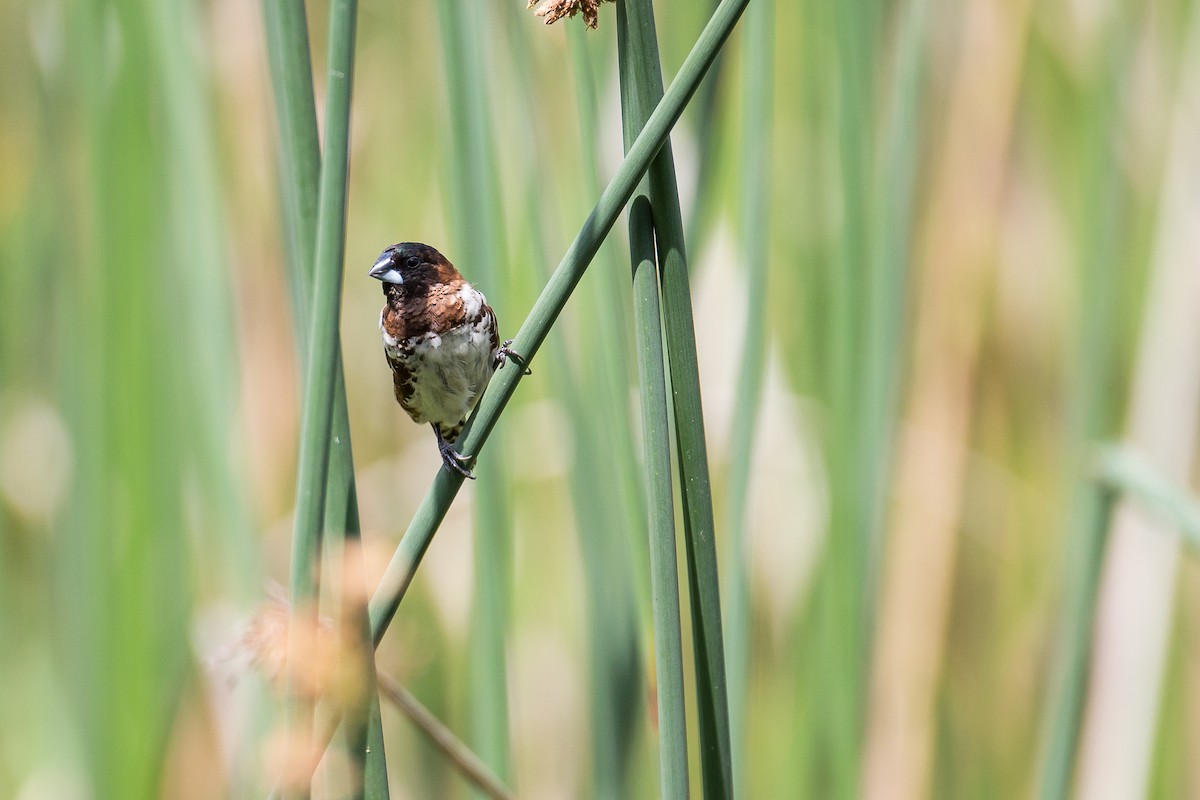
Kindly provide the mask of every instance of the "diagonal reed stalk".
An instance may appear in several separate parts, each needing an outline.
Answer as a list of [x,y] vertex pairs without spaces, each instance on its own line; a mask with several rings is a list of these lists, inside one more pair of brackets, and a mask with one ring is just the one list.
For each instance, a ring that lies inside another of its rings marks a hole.
[[[673,404],[691,605],[702,772],[705,797],[730,797],[732,784],[725,661],[710,479],[703,421],[698,365],[682,218],[672,153],[669,142],[657,153],[648,173],[662,300],[662,329],[666,345]],[[627,142],[662,96],[662,81],[652,4],[647,0],[617,0],[618,48]]]
[[[642,191],[633,201],[629,213],[629,238],[633,279],[634,303],[645,458],[645,475],[648,504],[648,526],[656,667],[661,797],[685,799],[688,795],[688,762],[679,594],[666,377],[662,338],[653,216],[648,196]],[[628,106],[623,118],[629,121],[637,112]],[[626,134],[632,133],[627,121]]]
[[[301,540],[299,506],[292,578],[294,602],[306,593],[315,613],[317,552],[321,526],[358,540],[360,531],[337,320],[343,240],[346,173],[346,133],[350,95],[350,69],[330,78],[331,101],[336,84],[343,108],[340,157],[330,150],[341,167],[328,177],[341,186],[325,188],[326,200],[334,204],[318,219],[318,193],[321,171],[307,25],[302,4],[266,0],[264,12],[281,147],[281,178],[290,284],[303,357],[311,369],[316,363],[311,343],[325,337],[328,347],[319,357],[331,360],[332,394],[324,429],[312,433],[324,441],[316,447],[325,452],[307,456],[327,459],[321,485],[325,497],[311,498],[304,536],[311,540]],[[358,662],[364,683],[361,695],[366,706],[352,711],[354,721],[347,733],[357,785],[371,797],[387,797],[388,790],[380,714],[366,617],[362,611],[343,607],[340,622],[352,625],[351,615],[359,617],[361,652],[348,654]],[[320,246],[325,270],[332,258],[337,274],[333,303],[334,317],[321,329],[311,299],[316,295],[314,249]],[[352,65],[355,7],[341,6],[341,23],[331,28],[331,69]],[[352,548],[345,573],[348,582],[361,579],[361,548]],[[319,227],[336,226],[337,231],[327,231],[320,244],[313,238]],[[313,376],[306,376],[306,391]]]
[[388,674],[382,672],[378,674],[379,693],[392,702],[443,754],[456,768],[463,777],[474,785],[482,794],[495,800],[512,800],[515,796],[481,759],[450,730],[409,691]]
[[[650,118],[551,277],[516,336],[513,348],[532,360],[593,257],[669,133],[746,6],[748,0],[723,0],[680,68],[679,73]],[[370,604],[372,635],[377,646],[400,604],[419,563],[464,479],[441,469],[419,507],[384,574]],[[493,379],[473,418],[459,441],[461,452],[478,455],[522,377],[521,369],[504,369]]]

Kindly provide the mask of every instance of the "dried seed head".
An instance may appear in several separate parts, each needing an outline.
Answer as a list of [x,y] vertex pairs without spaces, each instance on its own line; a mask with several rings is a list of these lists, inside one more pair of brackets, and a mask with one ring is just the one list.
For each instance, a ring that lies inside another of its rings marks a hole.
[[528,8],[538,7],[534,14],[544,18],[547,26],[563,18],[573,17],[578,13],[583,13],[585,24],[592,29],[597,28],[599,7],[602,2],[613,2],[616,0],[530,0]]
[[311,699],[324,695],[345,706],[354,706],[365,687],[362,659],[370,657],[370,650],[355,638],[354,631],[344,624],[339,634],[331,619],[311,613],[298,614],[293,620],[293,610],[281,587],[271,587],[268,597],[253,616],[238,643],[238,648],[249,655],[250,662],[276,690],[282,690],[287,673],[289,634],[295,635],[294,652],[296,659],[294,671],[295,689],[302,695]]

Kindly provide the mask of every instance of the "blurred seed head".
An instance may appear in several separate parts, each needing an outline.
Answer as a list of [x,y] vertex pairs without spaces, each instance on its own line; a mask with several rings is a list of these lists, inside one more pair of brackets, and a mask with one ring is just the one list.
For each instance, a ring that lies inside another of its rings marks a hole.
[[345,591],[348,602],[342,605],[351,616],[346,625],[336,626],[331,618],[314,613],[311,608],[294,610],[281,586],[269,586],[267,598],[252,617],[241,636],[231,649],[230,657],[242,654],[248,657],[250,667],[258,671],[274,690],[282,694],[288,675],[288,659],[290,638],[295,662],[293,670],[293,690],[311,702],[323,697],[344,708],[356,707],[363,699],[368,683],[364,677],[365,659],[371,657],[371,647],[360,639],[355,614],[363,611],[365,599],[358,584]]

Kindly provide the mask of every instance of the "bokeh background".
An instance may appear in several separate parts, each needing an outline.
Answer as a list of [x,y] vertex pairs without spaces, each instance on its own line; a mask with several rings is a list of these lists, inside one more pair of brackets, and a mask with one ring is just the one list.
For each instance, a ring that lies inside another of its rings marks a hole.
[[[1200,6],[1186,0],[917,0],[753,2],[673,138],[687,228],[732,658],[747,665],[744,689],[733,685],[740,786],[744,797],[1021,797],[1037,793],[1048,738],[1062,714],[1061,656],[1075,638],[1070,620],[1098,615],[1074,786],[1086,797],[1185,797],[1200,794],[1200,583],[1170,520],[1129,501],[1096,510],[1095,445],[1124,440],[1165,480],[1194,487],[1200,318]],[[255,797],[271,786],[278,703],[238,642],[273,581],[286,585],[299,419],[299,364],[281,226],[275,121],[260,4],[229,1],[51,0],[0,4],[0,779],[0,796],[19,798]],[[379,662],[469,742],[485,735],[498,708],[509,740],[497,767],[524,798],[655,796],[653,670],[627,250],[620,227],[601,252],[501,422],[479,474],[453,507],[380,651]],[[380,287],[364,274],[382,247],[404,239],[435,243],[490,297],[511,336],[622,156],[612,4],[586,33],[579,18],[546,28],[519,0],[473,2],[471,51],[486,68],[464,84],[485,97],[492,143],[479,184],[499,228],[491,266],[460,259],[477,222],[455,213],[456,107],[470,101],[448,76],[465,55],[435,3],[360,4],[342,338],[368,572],[378,576],[439,465],[432,437],[395,407],[376,332]],[[466,797],[469,788],[401,715],[383,711],[394,797]],[[667,81],[706,22],[712,3],[663,0],[655,7]],[[488,626],[501,626],[504,672],[480,683],[474,648]],[[313,1],[309,13],[320,111],[327,5]],[[500,526],[508,547],[481,564],[471,540],[478,525]],[[480,575],[498,585],[503,609],[479,607]],[[1096,603],[1079,590],[1103,563]]]

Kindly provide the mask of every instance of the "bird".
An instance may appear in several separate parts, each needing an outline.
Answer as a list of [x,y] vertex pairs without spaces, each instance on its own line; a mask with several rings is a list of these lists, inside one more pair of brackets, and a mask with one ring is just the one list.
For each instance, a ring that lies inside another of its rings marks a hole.
[[525,359],[510,348],[512,340],[500,341],[496,316],[483,294],[470,284],[447,258],[432,246],[417,242],[401,242],[385,248],[369,270],[369,276],[381,281],[385,302],[380,315],[379,326],[386,358],[392,373],[395,399],[415,422],[431,424],[445,468],[473,480],[470,464],[473,458],[455,450],[455,443],[467,419],[497,369],[510,358],[529,374]]

